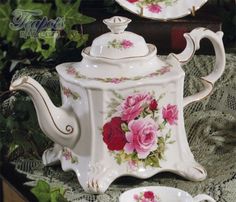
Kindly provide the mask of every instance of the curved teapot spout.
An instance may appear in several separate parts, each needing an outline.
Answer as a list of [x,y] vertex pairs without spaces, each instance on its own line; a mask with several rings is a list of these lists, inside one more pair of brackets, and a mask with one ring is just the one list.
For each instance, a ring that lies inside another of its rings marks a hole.
[[43,132],[53,141],[63,146],[66,146],[70,148],[74,148],[73,147],[79,137],[79,125],[76,116],[68,104],[66,104],[59,108],[55,106],[50,99],[46,92],[40,84],[35,80],[30,77],[26,76],[16,80],[11,84],[10,89],[12,91],[21,90],[27,93],[31,97],[33,102],[36,109],[39,124]]

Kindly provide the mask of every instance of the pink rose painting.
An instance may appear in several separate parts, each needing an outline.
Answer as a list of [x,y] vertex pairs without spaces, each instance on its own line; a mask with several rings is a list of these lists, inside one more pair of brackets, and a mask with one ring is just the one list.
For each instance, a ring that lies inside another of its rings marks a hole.
[[[170,6],[171,6],[177,1],[179,0],[157,0],[159,1],[153,0],[127,0],[129,3],[137,5],[139,7],[145,8],[150,12],[154,14],[157,14],[161,12],[165,9],[165,7]],[[163,8],[164,6],[164,9]]]
[[108,48],[113,48],[121,50],[128,49],[134,46],[133,42],[129,41],[131,40],[125,39],[120,40],[118,39],[113,39],[113,40],[108,42]]
[[155,123],[152,119],[148,118],[144,118],[146,119],[142,119],[134,120],[130,121],[128,125],[129,130],[130,131],[126,133],[126,136],[127,142],[124,147],[124,151],[128,154],[130,154],[136,151],[139,159],[145,159],[150,153],[151,152],[157,149],[157,134],[158,132],[157,127]]
[[163,119],[167,121],[170,125],[176,124],[176,120],[178,120],[178,110],[176,105],[174,105],[168,104],[166,108],[165,106],[162,111]]
[[79,162],[77,156],[73,156],[73,155],[70,149],[66,148],[64,148],[62,152],[62,156],[64,157],[66,161],[70,161],[73,165],[74,164]]
[[134,3],[140,1],[138,0],[127,0],[131,3]]
[[131,41],[127,40],[124,39],[121,43],[121,46],[125,49],[129,48],[133,46],[133,43]]
[[71,75],[75,75],[77,73],[75,68],[73,67],[69,67],[66,69],[67,73],[67,74]]
[[160,7],[158,4],[151,4],[149,5],[148,6],[148,10],[153,13],[158,13],[162,11],[161,5]]
[[134,196],[133,197],[136,202],[161,202],[160,197],[155,194],[154,192],[150,191],[144,191],[146,192],[142,192],[138,194],[134,194]]
[[118,164],[124,163],[126,162],[128,167],[133,170],[140,165],[147,166],[160,167],[160,160],[164,158],[165,146],[168,144],[174,144],[173,140],[169,141],[171,137],[171,125],[177,124],[178,116],[178,110],[176,105],[168,104],[166,107],[160,106],[159,101],[165,96],[161,95],[156,98],[155,93],[145,92],[136,92],[125,97],[114,91],[114,97],[107,107],[111,108],[109,114],[108,118],[110,118],[103,126],[102,133],[104,142],[107,148],[112,154]]
[[152,97],[147,93],[137,93],[127,97],[121,105],[120,107],[121,115],[122,120],[129,121],[134,119],[138,116],[140,115],[146,105],[148,107],[152,100]]

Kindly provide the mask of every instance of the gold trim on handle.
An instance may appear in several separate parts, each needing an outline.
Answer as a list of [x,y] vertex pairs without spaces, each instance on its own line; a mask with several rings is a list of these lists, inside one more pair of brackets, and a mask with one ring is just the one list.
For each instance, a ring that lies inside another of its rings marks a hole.
[[196,48],[194,40],[189,33],[186,33],[186,35],[188,35],[190,39],[191,40],[193,45],[193,49],[191,54],[189,58],[188,56],[188,59],[184,60],[181,60],[176,56],[177,55],[172,53],[171,55],[174,57],[176,58],[174,59],[177,59],[179,63],[186,63],[191,60],[191,59],[194,55],[196,51]]
[[[185,107],[193,103],[201,101],[211,95],[211,94],[213,90],[214,84],[211,82],[201,77],[200,78],[201,80],[206,82],[207,83],[211,85],[211,89],[209,93],[205,96],[198,100],[195,100],[189,103],[184,106]],[[195,95],[191,95],[189,96],[193,96]],[[187,97],[189,97],[188,95]]]

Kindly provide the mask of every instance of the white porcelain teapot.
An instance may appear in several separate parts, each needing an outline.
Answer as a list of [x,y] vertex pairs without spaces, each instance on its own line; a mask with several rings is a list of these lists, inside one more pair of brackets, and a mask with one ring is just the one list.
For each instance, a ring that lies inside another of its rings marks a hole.
[[[29,94],[34,103],[41,129],[55,144],[54,148],[46,150],[43,155],[43,164],[50,165],[60,161],[64,171],[74,170],[83,189],[88,192],[97,193],[105,192],[109,186],[116,178],[126,175],[142,178],[148,178],[160,172],[167,171],[178,174],[190,180],[199,181],[204,180],[207,174],[204,168],[196,162],[191,152],[187,141],[183,117],[183,107],[192,102],[202,99],[210,93],[216,80],[222,75],[225,65],[225,54],[222,40],[223,32],[216,33],[204,28],[198,28],[184,35],[187,41],[187,45],[184,51],[179,54],[170,53],[166,60],[158,58],[156,54],[156,47],[151,44],[147,44],[141,36],[124,30],[131,20],[124,17],[117,16],[103,21],[112,32],[101,35],[94,40],[91,47],[85,48],[82,52],[83,58],[81,62],[60,64],[56,68],[60,78],[61,92],[63,104],[60,108],[54,106],[42,86],[33,79],[27,76],[15,80],[10,87],[11,91],[22,90]],[[214,46],[216,57],[215,67],[212,73],[202,79],[206,89],[194,95],[183,98],[184,74],[181,66],[189,61],[199,47],[199,42],[204,37],[208,38]]]

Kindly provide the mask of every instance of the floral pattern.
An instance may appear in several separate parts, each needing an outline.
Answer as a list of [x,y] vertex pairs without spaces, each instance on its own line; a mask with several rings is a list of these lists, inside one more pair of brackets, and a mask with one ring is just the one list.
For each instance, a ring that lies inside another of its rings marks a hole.
[[164,6],[170,6],[175,2],[178,0],[127,0],[129,3],[136,4],[140,7],[143,8],[147,8],[149,12],[154,13],[160,13],[163,9]]
[[156,195],[151,191],[144,191],[146,192],[142,192],[138,195],[139,194],[134,194],[134,196],[133,197],[136,202],[161,202],[160,197]]
[[166,74],[166,73],[170,72],[171,68],[171,66],[163,66],[162,68],[155,71],[146,75],[141,76],[137,76],[128,78],[128,77],[110,78],[102,78],[92,77],[88,77],[82,74],[77,70],[73,67],[72,66],[68,66],[66,69],[66,73],[69,75],[71,75],[75,77],[73,78],[80,79],[93,80],[100,81],[105,83],[109,83],[118,84],[127,81],[132,81],[139,80],[147,78],[150,78]]
[[62,87],[62,91],[64,95],[68,98],[70,97],[75,100],[82,98],[81,97],[79,94],[79,93],[71,91],[70,89],[63,86]]
[[108,42],[108,48],[113,48],[122,50],[123,49],[127,49],[133,47],[133,43],[129,40],[123,39],[124,40],[119,40],[115,39],[113,40]]
[[62,156],[64,157],[66,161],[70,161],[72,164],[76,164],[79,163],[78,158],[76,156],[72,155],[72,152],[67,148],[63,148],[62,152]]
[[102,129],[103,140],[109,150],[114,157],[117,163],[120,164],[126,162],[128,163],[129,168],[134,169],[139,167],[139,165],[156,167],[160,167],[160,160],[164,158],[164,153],[166,149],[166,145],[174,143],[171,139],[171,131],[170,127],[177,124],[178,116],[178,110],[176,105],[168,104],[162,107],[159,105],[159,101],[164,97],[164,94],[160,95],[157,99],[154,93],[146,92],[136,92],[124,98],[117,92],[113,91],[114,96],[108,106],[109,110],[107,114],[108,121],[105,123]]

